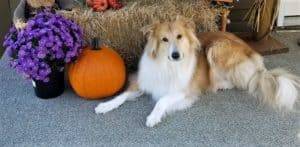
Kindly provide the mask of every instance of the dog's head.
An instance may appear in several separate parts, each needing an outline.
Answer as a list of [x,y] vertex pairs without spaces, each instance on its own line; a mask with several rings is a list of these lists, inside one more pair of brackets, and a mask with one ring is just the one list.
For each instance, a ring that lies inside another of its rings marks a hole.
[[147,43],[145,47],[145,51],[149,53],[152,58],[167,58],[171,61],[179,61],[185,58],[189,58],[189,55],[195,54],[196,50],[200,49],[200,43],[196,36],[195,31],[195,26],[194,22],[188,19],[180,17],[177,17],[176,21],[170,22],[163,22],[165,23],[156,22],[150,25],[146,26],[142,28],[142,32],[148,37]]

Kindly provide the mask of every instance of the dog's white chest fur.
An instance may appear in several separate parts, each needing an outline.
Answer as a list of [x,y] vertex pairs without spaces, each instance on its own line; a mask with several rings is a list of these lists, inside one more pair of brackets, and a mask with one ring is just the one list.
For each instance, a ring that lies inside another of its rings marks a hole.
[[148,56],[145,52],[140,62],[138,77],[138,83],[140,90],[144,91],[147,93],[151,94],[154,99],[157,100],[163,96],[167,94],[171,94],[175,92],[179,92],[185,90],[190,83],[193,76],[194,70],[196,63],[195,57],[190,58],[186,58],[181,61],[171,61],[167,59],[158,60],[154,60],[148,57]]

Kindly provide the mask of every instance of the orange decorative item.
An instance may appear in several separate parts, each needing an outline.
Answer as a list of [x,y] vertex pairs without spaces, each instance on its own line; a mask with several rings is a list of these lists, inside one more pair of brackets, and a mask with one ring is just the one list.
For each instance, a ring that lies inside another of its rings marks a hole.
[[101,12],[106,10],[106,8],[107,10],[109,5],[107,0],[93,0],[92,3],[92,7],[94,11]]
[[113,8],[114,9],[119,9],[123,7],[123,5],[117,0],[108,0],[109,6]]
[[117,0],[86,0],[86,2],[88,6],[93,8],[94,11],[98,12],[102,12],[108,9],[108,8],[119,9],[123,7],[123,5]]
[[75,92],[80,96],[86,99],[99,99],[114,95],[116,93],[122,88],[125,82],[126,77],[126,73],[125,66],[123,59],[120,57],[118,53],[111,49],[105,46],[99,47],[99,39],[93,39],[93,47],[89,47],[85,48],[80,56],[76,62],[71,64],[68,71],[69,79],[71,85]]

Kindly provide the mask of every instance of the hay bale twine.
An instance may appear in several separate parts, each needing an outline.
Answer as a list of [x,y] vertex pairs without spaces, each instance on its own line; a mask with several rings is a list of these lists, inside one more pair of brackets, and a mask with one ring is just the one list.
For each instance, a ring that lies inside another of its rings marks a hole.
[[133,0],[124,0],[125,7],[119,10],[110,10],[103,12],[94,12],[90,9],[84,8],[77,8],[72,11],[59,11],[62,15],[76,22],[83,28],[86,42],[90,40],[94,37],[100,37],[104,43],[115,49],[124,59],[127,67],[131,71],[137,68],[139,58],[142,54],[146,39],[140,30],[143,26],[150,24],[155,20],[166,21],[174,20],[179,15],[192,19],[196,22],[198,32],[209,31],[217,31],[216,19],[217,13],[209,8],[209,3],[205,0],[187,0],[183,1],[179,0],[139,0],[136,2]]

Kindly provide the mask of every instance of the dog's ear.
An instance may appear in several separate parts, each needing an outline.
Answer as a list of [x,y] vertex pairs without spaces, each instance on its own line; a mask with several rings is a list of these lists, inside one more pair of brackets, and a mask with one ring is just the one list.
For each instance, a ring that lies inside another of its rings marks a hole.
[[152,37],[149,37],[145,47],[145,49],[148,53],[149,56],[153,58],[156,58],[157,57],[157,53],[159,45],[159,43],[157,39]]
[[152,34],[153,34],[156,28],[160,22],[156,20],[151,24],[146,26],[145,26],[139,30],[143,32],[143,34],[147,36],[147,42],[145,48],[146,51],[148,51],[150,57],[155,58],[156,58],[157,54],[158,42],[153,36]]
[[153,24],[149,25],[148,25],[141,28],[140,31],[144,34],[142,35],[147,35],[153,32],[154,28]]
[[187,34],[189,38],[190,44],[192,48],[197,50],[198,51],[202,50],[201,49],[201,43],[197,37],[195,33],[195,32],[189,30],[187,33]]
[[183,17],[179,15],[176,17],[176,21],[179,23],[183,24],[187,31],[187,33],[190,43],[192,47],[193,48],[200,51],[201,49],[201,44],[199,40],[196,35],[196,26],[193,20],[192,20],[188,18]]
[[156,20],[155,19],[154,23],[153,23],[149,25],[147,25],[141,28],[140,31],[143,32],[144,35],[148,35],[153,33],[156,27],[160,22]]
[[197,51],[201,51],[202,49],[201,43],[198,38],[194,35],[192,38],[193,38],[193,40],[191,44],[193,48],[197,50]]
[[196,30],[196,26],[193,20],[190,19],[182,16],[181,15],[177,15],[176,20],[178,22],[179,22],[183,23],[186,28],[191,29],[194,31]]

